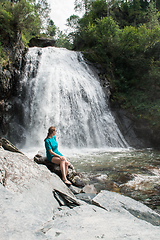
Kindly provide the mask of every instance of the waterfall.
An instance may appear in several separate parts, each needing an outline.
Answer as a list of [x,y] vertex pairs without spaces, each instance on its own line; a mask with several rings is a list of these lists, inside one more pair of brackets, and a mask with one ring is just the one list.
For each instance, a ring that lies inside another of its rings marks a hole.
[[84,60],[82,54],[78,52],[72,51],[66,49],[53,47],[41,48],[33,47],[35,48],[30,48],[27,54],[27,61],[21,84],[21,99],[24,111],[24,124],[26,131],[26,146],[42,146],[44,138],[46,137],[49,126],[55,126],[57,130],[56,134],[59,144],[67,148],[92,148],[113,147],[126,147],[127,145],[115,122],[115,121],[108,106],[107,100],[98,80],[98,77]]

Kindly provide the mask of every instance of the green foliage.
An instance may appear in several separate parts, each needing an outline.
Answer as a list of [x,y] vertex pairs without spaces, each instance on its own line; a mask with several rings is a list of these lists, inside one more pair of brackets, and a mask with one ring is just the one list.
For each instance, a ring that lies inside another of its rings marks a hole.
[[112,97],[112,101],[118,101],[123,108],[128,108],[137,115],[137,117],[147,118],[151,125],[160,126],[160,57],[160,28],[159,24],[160,14],[157,10],[153,1],[141,0],[126,1],[116,0],[112,0],[108,3],[102,0],[98,0],[94,1],[90,1],[89,9],[82,18],[78,20],[79,25],[74,36],[74,49],[85,51],[85,56],[91,61],[99,63],[106,71],[106,77],[111,82],[113,91]]
[[107,2],[105,1],[107,0],[100,0],[96,1],[93,1],[91,5],[90,6],[90,12],[87,14],[90,15],[90,19],[94,22],[96,19],[100,19],[104,17],[109,17],[109,6]]
[[142,12],[141,5],[139,0],[132,0],[134,1],[130,2],[129,15],[129,16],[131,20],[134,24],[135,27],[137,25],[137,21],[138,23],[141,22],[141,16]]
[[0,28],[1,36],[2,40],[4,38],[10,37],[9,36],[13,37],[14,35],[13,27],[12,29],[11,27],[13,19],[13,16],[11,10],[11,4],[8,2],[4,3],[6,4],[0,4]]
[[41,35],[42,31],[46,31],[49,36],[53,36],[55,33],[55,25],[50,21],[49,16],[49,10],[50,12],[49,6],[46,0],[17,0],[9,1],[5,0],[0,2],[0,44],[0,64],[2,68],[8,68],[9,65],[12,64],[12,57],[8,50],[15,46],[18,36],[22,35],[22,40],[26,47],[31,38],[37,36],[37,37]]
[[72,43],[70,43],[70,41],[69,36],[68,36],[64,33],[58,29],[57,30],[56,36],[57,34],[56,38],[56,42],[55,46],[57,47],[61,47],[69,49],[72,49]]
[[75,15],[71,15],[67,20],[67,24],[66,24],[69,28],[74,30],[75,32],[77,30],[79,23],[78,24],[79,18],[79,16]]
[[155,7],[155,3],[151,2],[150,2],[147,9],[146,14],[147,23],[148,27],[152,30],[155,29],[153,28],[159,25],[158,17],[159,19],[160,14],[156,8]]
[[137,54],[141,54],[148,48],[151,43],[150,29],[147,29],[146,25],[141,25],[140,27],[136,28],[137,27],[128,26],[124,28],[121,32],[120,40],[121,38],[120,45],[121,51],[125,53],[126,55],[134,57],[135,55],[137,58]]
[[105,46],[111,44],[115,45],[116,44],[119,42],[119,35],[120,31],[118,26],[114,20],[110,17],[104,17],[102,18],[97,20],[96,23],[96,32],[100,43]]
[[112,7],[111,5],[110,14],[116,22],[117,21],[120,27],[120,28],[124,28],[126,26],[138,26],[138,25],[146,22],[145,17],[145,13],[147,5],[148,7],[148,2],[143,0],[135,0],[131,1],[114,1]]
[[0,44],[0,64],[1,66],[5,66],[8,62],[8,57],[5,51],[4,50],[3,46],[1,45],[1,41]]
[[8,41],[9,42],[11,38],[13,42],[16,37],[17,33],[19,32],[23,33],[24,39],[28,39],[27,40],[33,36],[35,36],[39,35],[43,28],[43,23],[44,23],[49,20],[48,19],[49,9],[48,3],[44,0],[37,0],[39,1],[31,0],[23,0],[19,1],[5,1],[2,3],[0,3],[0,32],[2,32],[1,37],[2,42]]
[[80,11],[80,12],[84,10],[86,12],[88,12],[90,7],[90,3],[94,0],[76,0],[74,1],[75,9],[74,7],[75,11]]
[[50,19],[49,22],[47,29],[47,35],[52,37],[55,36],[56,32],[56,27],[52,19]]

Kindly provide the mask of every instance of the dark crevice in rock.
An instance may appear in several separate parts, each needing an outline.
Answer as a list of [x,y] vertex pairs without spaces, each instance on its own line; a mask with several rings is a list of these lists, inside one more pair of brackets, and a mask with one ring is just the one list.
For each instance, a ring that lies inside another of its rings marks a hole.
[[76,199],[69,196],[55,189],[54,188],[53,194],[55,198],[58,202],[60,206],[68,206],[69,208],[73,208],[77,206],[80,206],[80,204]]
[[0,138],[0,146],[1,146],[6,150],[13,152],[17,152],[23,154],[20,150],[19,152],[19,149],[14,146],[11,142],[4,138]]

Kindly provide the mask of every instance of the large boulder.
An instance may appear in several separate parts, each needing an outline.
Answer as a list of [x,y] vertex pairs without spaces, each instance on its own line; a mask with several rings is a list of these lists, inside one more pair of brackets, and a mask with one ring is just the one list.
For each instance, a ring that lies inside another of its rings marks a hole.
[[38,240],[57,239],[62,240],[66,239],[77,240],[85,239],[90,240],[100,238],[111,240],[114,239],[140,239],[151,240],[149,239],[159,240],[160,228],[160,216],[143,204],[132,199],[113,192],[106,191],[102,191],[88,204],[77,199],[67,186],[61,180],[56,174],[50,172],[46,166],[38,164],[21,153],[8,151],[0,147],[0,213],[0,232],[1,240],[12,239],[12,240],[21,239],[31,239]]
[[28,45],[30,46],[28,47],[36,47],[34,46],[38,47],[42,47],[55,46],[56,41],[54,39],[42,38],[34,37],[36,38],[33,38],[30,40]]
[[47,224],[37,231],[37,234],[44,232],[46,239],[58,239],[62,240],[66,239],[77,240],[85,239],[89,240],[98,239],[104,239],[108,240],[119,239],[143,239],[148,240],[152,239],[157,240],[159,239],[160,227],[160,216],[150,209],[144,205],[130,198],[120,195],[120,194],[107,191],[102,191],[92,200],[93,204],[82,205],[72,209],[66,207],[62,207],[54,212],[53,216],[53,220]]
[[[45,191],[50,192],[52,197],[50,198],[53,198],[53,190],[55,190],[64,193],[64,194],[74,198],[74,196],[70,190],[56,174],[50,172],[45,166],[36,164],[35,162],[23,154],[18,152],[13,152],[6,150],[3,149],[3,147],[0,147],[0,169],[1,175],[3,178],[3,186],[11,192],[14,193],[21,193],[25,192],[26,193],[33,190],[34,194],[33,195],[41,194],[41,192],[38,192],[41,188],[45,196]],[[50,201],[54,202],[53,199]],[[43,198],[42,195],[41,198]]]
[[23,154],[18,152],[12,151],[5,150],[1,145],[0,147],[0,210],[1,214],[0,219],[1,223],[0,230],[1,239],[36,239],[36,236],[33,236],[35,232],[37,227],[39,227],[52,219],[53,211],[61,206],[67,206],[71,208],[81,204],[70,190],[56,174],[52,173],[43,165],[39,165],[29,158]]

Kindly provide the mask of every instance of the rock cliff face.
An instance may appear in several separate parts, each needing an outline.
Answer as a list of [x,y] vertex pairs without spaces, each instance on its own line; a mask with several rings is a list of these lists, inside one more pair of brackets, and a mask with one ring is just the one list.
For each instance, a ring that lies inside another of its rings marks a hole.
[[118,126],[126,140],[131,147],[138,148],[149,148],[151,147],[156,148],[160,148],[160,128],[159,130],[155,130],[151,129],[149,125],[145,119],[137,120],[135,116],[127,111],[120,108],[119,107],[111,106],[111,109],[114,116],[116,120]]
[[14,99],[13,101],[14,97],[18,94],[18,84],[21,73],[22,64],[22,58],[26,50],[22,41],[21,34],[19,34],[21,33],[17,34],[17,37],[14,42],[10,43],[6,43],[6,51],[8,52],[9,56],[9,60],[8,65],[4,68],[0,67],[0,135],[2,136],[6,136],[10,127],[10,121],[13,117],[15,113],[16,109],[16,103]]
[[29,47],[34,47],[35,46],[40,47],[55,46],[56,41],[54,39],[40,38],[32,38],[29,42]]

